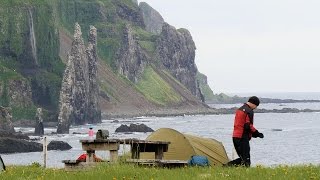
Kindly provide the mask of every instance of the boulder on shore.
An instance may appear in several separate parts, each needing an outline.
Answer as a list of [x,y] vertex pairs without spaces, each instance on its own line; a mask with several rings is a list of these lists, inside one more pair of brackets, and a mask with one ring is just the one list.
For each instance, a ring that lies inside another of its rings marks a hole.
[[14,133],[15,132],[14,128],[12,124],[12,121],[11,108],[5,107],[0,106],[0,130],[6,131],[10,133]]
[[[22,139],[18,139],[10,137],[0,137],[0,153],[16,153],[35,152],[39,152],[43,151],[43,144],[37,142],[29,141]],[[48,150],[68,150],[72,148],[68,143],[61,141],[52,141],[47,145]]]
[[73,148],[67,143],[62,141],[51,141],[48,145],[48,147],[47,145],[48,150],[62,150],[60,151],[69,150]]
[[123,124],[114,131],[116,132],[154,132],[154,130],[144,124],[130,124],[130,126],[124,125]]
[[42,144],[35,142],[30,142],[25,140],[6,137],[4,138],[0,138],[0,153],[14,153],[33,152],[38,152],[42,151]]
[[0,138],[6,138],[4,137],[9,138],[21,139],[28,140],[30,139],[29,136],[26,135],[21,133],[22,132],[13,133],[6,131],[0,129]]

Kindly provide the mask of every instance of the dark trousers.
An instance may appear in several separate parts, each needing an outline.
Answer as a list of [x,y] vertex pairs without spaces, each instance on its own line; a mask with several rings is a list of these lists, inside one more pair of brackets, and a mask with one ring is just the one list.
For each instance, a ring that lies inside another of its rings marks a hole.
[[239,158],[229,162],[228,165],[229,166],[236,166],[243,165],[247,167],[250,167],[251,163],[250,156],[250,149],[249,138],[233,138],[233,143],[237,153],[239,157]]

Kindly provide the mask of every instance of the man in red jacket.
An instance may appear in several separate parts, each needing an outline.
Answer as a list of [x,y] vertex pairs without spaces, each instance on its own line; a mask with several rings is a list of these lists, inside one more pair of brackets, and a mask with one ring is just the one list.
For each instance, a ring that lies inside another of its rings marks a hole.
[[238,165],[244,165],[249,168],[251,163],[250,158],[250,146],[249,142],[251,139],[251,137],[255,138],[259,137],[264,139],[264,135],[257,130],[256,130],[254,126],[253,127],[254,111],[252,111],[258,107],[260,103],[259,97],[253,96],[251,97],[250,97],[247,103],[246,103],[242,106],[236,111],[234,123],[233,138],[233,143],[239,158],[229,162],[227,165],[229,166]]

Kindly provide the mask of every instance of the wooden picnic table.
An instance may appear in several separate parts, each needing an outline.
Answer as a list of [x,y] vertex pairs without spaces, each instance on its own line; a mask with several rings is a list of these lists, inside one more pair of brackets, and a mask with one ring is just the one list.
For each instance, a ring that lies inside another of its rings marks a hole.
[[88,155],[86,161],[89,162],[94,162],[94,160],[93,156],[96,150],[97,151],[110,151],[110,161],[113,162],[117,161],[118,157],[118,152],[120,144],[127,144],[131,146],[132,159],[139,159],[140,157],[140,152],[155,152],[155,159],[160,161],[163,157],[163,153],[168,151],[168,146],[171,142],[161,141],[150,141],[146,140],[130,139],[100,139],[86,140],[88,139],[79,141],[82,143],[82,149],[86,151]]
[[131,151],[132,155],[131,158],[134,159],[140,159],[140,152],[155,152],[155,158],[156,160],[160,160],[163,159],[164,152],[166,152],[168,151],[168,147],[170,143],[171,142],[163,141],[153,141],[147,140],[129,139],[124,139],[119,141],[122,144],[130,144],[131,146]]

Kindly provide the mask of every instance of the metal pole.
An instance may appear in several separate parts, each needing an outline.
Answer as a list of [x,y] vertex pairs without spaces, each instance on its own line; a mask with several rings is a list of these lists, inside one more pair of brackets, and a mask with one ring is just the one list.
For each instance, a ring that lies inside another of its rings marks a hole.
[[44,168],[46,168],[47,160],[47,137],[44,137],[43,147],[44,159]]

